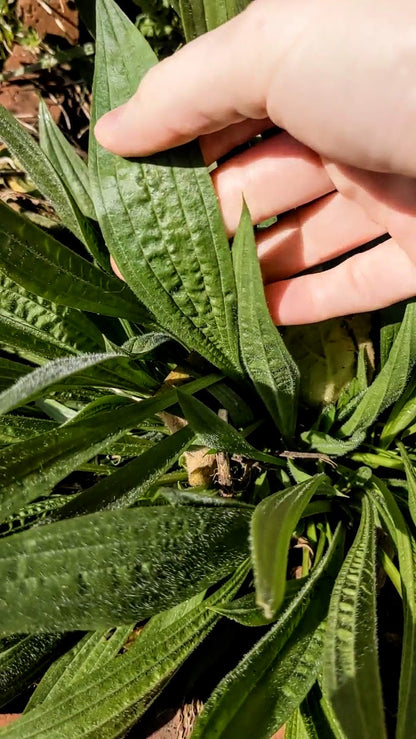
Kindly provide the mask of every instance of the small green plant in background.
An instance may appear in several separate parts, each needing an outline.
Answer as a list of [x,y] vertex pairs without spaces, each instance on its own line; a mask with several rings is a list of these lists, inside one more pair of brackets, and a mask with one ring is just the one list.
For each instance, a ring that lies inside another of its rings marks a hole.
[[[59,215],[63,228],[52,234],[0,204],[0,440],[2,455],[0,462],[0,699],[3,706],[43,674],[20,719],[0,733],[3,737],[120,737],[141,720],[178,670],[221,620],[248,636],[249,645],[217,683],[192,731],[194,739],[267,739],[284,724],[288,738],[320,737],[381,739],[387,735],[377,640],[377,601],[381,567],[401,599],[404,625],[395,737],[411,737],[416,718],[416,624],[415,527],[416,523],[415,422],[416,303],[409,301],[399,320],[384,314],[373,332],[378,367],[370,383],[364,349],[342,382],[328,374],[326,388],[311,396],[304,356],[299,358],[301,373],[267,311],[250,216],[246,207],[230,251],[211,181],[196,143],[143,160],[125,160],[102,149],[91,136],[88,165],[76,155],[42,104],[40,114],[40,147],[4,108],[0,113],[0,136]],[[129,98],[156,57],[144,37],[113,0],[96,0],[96,53],[92,125],[106,111]],[[215,26],[242,9],[236,2],[180,1],[177,5],[187,40]],[[214,456],[216,474],[190,485],[192,462]],[[110,271],[110,253],[127,279],[123,284]],[[301,566],[295,558],[302,547]]]
[[35,29],[23,27],[16,14],[16,0],[0,0],[0,62],[4,61],[10,53],[14,44],[17,43],[23,46],[37,48],[41,42]]

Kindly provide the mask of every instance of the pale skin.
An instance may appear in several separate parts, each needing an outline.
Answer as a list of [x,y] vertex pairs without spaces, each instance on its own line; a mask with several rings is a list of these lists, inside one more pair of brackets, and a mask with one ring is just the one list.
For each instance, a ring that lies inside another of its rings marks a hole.
[[[382,308],[416,295],[416,3],[411,0],[254,0],[246,11],[219,28],[195,40],[148,72],[131,101],[103,117],[96,126],[96,137],[103,146],[122,156],[145,156],[198,138],[207,165],[264,130],[277,126],[284,130],[236,155],[213,171],[212,177],[228,234],[234,235],[241,211],[243,194],[255,224],[273,215],[283,214],[277,224],[256,237],[270,313],[277,324],[310,323],[332,317]],[[324,263],[338,255],[348,255],[340,265],[314,274],[297,276],[303,269]],[[367,251],[347,257],[351,250],[387,232],[389,239]]]

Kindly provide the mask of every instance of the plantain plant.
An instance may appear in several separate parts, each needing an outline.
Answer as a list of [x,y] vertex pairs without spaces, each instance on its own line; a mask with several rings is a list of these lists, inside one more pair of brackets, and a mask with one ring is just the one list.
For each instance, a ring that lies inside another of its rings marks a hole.
[[[42,103],[40,111],[40,146],[4,108],[0,113],[0,136],[53,207],[62,225],[47,231],[0,203],[0,446],[0,700],[4,707],[37,682],[20,719],[0,732],[0,737],[120,737],[137,725],[134,736],[147,736],[145,723],[153,704],[161,706],[177,671],[196,670],[191,654],[197,649],[199,673],[212,670],[209,653],[218,655],[217,682],[192,730],[193,739],[268,739],[285,724],[286,739],[412,737],[416,719],[416,483],[414,435],[416,431],[416,303],[372,317],[378,371],[369,383],[364,351],[359,351],[353,375],[332,401],[309,408],[299,390],[304,380],[266,309],[250,214],[244,205],[238,232],[230,249],[207,168],[195,143],[143,160],[125,160],[101,149],[91,135],[88,165],[71,149]],[[92,125],[104,112],[127,99],[157,58],[145,39],[113,0],[96,0],[96,53]],[[403,611],[403,635],[396,715],[385,718],[386,687],[380,677],[377,598],[386,589]],[[180,0],[176,4],[188,40],[233,16],[245,3],[214,0]],[[220,631],[225,626],[244,645],[231,654]],[[111,254],[127,279],[123,283],[111,273]]]

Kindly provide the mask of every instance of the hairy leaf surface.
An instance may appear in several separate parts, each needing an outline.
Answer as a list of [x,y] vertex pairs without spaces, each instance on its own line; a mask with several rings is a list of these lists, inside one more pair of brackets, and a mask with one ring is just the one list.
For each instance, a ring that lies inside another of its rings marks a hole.
[[106,274],[59,242],[50,235],[4,204],[0,203],[0,270],[24,288],[56,303],[106,315],[126,318],[139,322],[148,321],[148,315],[128,287],[115,277]]
[[40,146],[57,172],[80,209],[85,216],[91,219],[97,219],[90,191],[88,166],[75,151],[55,123],[43,99],[41,100],[39,110],[39,126]]
[[341,539],[341,531],[339,528],[323,560],[312,572],[306,583],[272,627],[243,658],[234,670],[221,681],[206,704],[193,732],[193,739],[240,739],[245,736],[267,739],[285,722],[301,702],[315,681],[321,663],[324,631],[323,622],[328,606],[332,576],[324,574],[327,569],[329,574],[334,556],[338,551]]
[[394,497],[385,482],[373,476],[371,492],[390,535],[396,547],[399,563],[404,614],[404,627],[399,688],[399,699],[396,734],[396,739],[406,739],[413,731],[412,727],[416,724],[416,703],[414,699],[416,691],[416,542],[406,523]]
[[[40,704],[12,726],[13,734],[6,733],[12,738],[28,739],[45,733],[65,739],[76,739],[87,736],[108,739],[121,735],[142,715],[181,664],[206,636],[219,618],[213,609],[217,602],[232,599],[248,573],[248,564],[244,561],[227,582],[207,599],[202,601],[199,596],[193,599],[193,603],[181,604],[155,617],[155,623],[151,620],[143,632],[129,647],[127,652],[112,659],[101,660],[96,669],[92,670],[81,679],[66,681],[66,672],[62,673],[57,701],[48,700]],[[150,631],[149,638],[145,634]]]
[[408,304],[405,313],[404,318],[386,362],[376,378],[365,393],[349,420],[344,423],[340,430],[342,436],[351,436],[357,432],[367,429],[375,420],[381,412],[399,398],[406,387],[410,373],[416,361],[416,302]]
[[26,358],[38,363],[46,360],[78,353],[80,351],[101,351],[105,348],[102,335],[91,321],[81,312],[64,306],[60,306],[25,290],[0,272],[0,344],[14,348]]
[[299,372],[270,316],[265,297],[263,284],[250,215],[245,204],[240,223],[233,245],[233,260],[236,276],[238,300],[238,319],[240,348],[242,359],[248,374],[271,416],[285,438],[291,438],[295,432],[297,409],[297,402],[299,386]]
[[242,508],[173,508],[167,505],[153,508],[139,508],[96,513],[43,526],[0,540],[0,574],[3,585],[0,600],[2,611],[1,629],[4,633],[79,629],[92,630],[139,621],[180,602],[228,575],[248,557],[248,523],[250,512]]
[[[38,496],[48,494],[56,484],[81,464],[94,456],[101,450],[124,436],[126,431],[135,427],[148,417],[174,404],[176,400],[176,391],[172,390],[138,403],[129,402],[122,398],[106,397],[92,403],[71,421],[56,429],[39,435],[35,439],[19,442],[5,449],[0,460],[0,503],[1,515],[5,516],[21,507]],[[213,375],[188,383],[187,392],[196,392],[214,381]]]
[[318,475],[306,481],[267,497],[256,507],[251,522],[251,548],[256,590],[256,602],[263,610],[265,617],[270,619],[280,607],[283,601],[286,587],[286,578],[289,544],[295,528],[303,511],[320,485],[328,480],[325,475]]
[[[76,384],[74,376],[83,373],[78,380],[78,384],[90,384],[103,385],[109,387],[113,384],[119,387],[123,385],[123,379],[117,383],[117,364],[128,366],[125,355],[120,353],[100,353],[79,355],[75,357],[68,357],[56,360],[36,369],[22,377],[11,387],[0,394],[0,414],[6,413],[17,407],[27,404],[49,387],[72,381]],[[157,382],[153,381],[142,372],[131,370],[132,376],[131,384],[137,393],[145,391],[157,390]],[[104,364],[109,364],[113,366],[114,374],[102,372],[87,372],[90,370]],[[136,382],[136,387],[133,383],[134,378]]]
[[359,529],[335,583],[329,609],[323,668],[323,693],[331,705],[341,727],[347,736],[355,736],[369,739],[386,737],[380,675],[379,671],[376,626],[376,553],[374,504],[372,500],[364,496],[362,500],[362,515]]
[[26,689],[27,687],[56,656],[63,641],[63,634],[47,634],[23,636],[6,640],[0,640],[0,706],[4,706]]
[[408,491],[408,502],[409,508],[413,521],[416,527],[416,472],[407,452],[405,446],[399,442],[397,444],[404,466],[406,475]]
[[[194,348],[223,370],[234,373],[239,371],[236,319],[236,293],[229,246],[211,181],[196,143],[142,160],[127,160],[109,153],[92,140],[89,157],[94,204],[106,242],[127,282],[163,328],[176,337],[189,348]],[[93,120],[127,99],[135,92],[141,78],[157,60],[144,38],[112,0],[98,0],[97,5],[97,46],[94,94]]]
[[187,42],[213,29],[229,20],[244,9],[248,4],[250,0],[223,0],[221,3],[216,0],[176,0]]
[[17,158],[32,180],[42,193],[51,203],[65,226],[75,234],[87,247],[93,255],[97,248],[95,233],[68,192],[60,177],[42,150],[22,125],[15,119],[13,115],[2,106],[0,106],[0,136],[14,156]]
[[283,466],[283,461],[271,455],[260,452],[250,444],[231,426],[221,419],[200,401],[185,394],[182,389],[177,391],[178,398],[185,416],[192,428],[198,435],[198,440],[200,444],[209,448],[228,452],[232,454],[238,454],[242,456],[278,466]]
[[172,466],[193,440],[194,434],[188,426],[154,445],[151,449],[145,451],[137,458],[114,472],[110,477],[99,481],[95,485],[81,493],[78,497],[59,511],[59,517],[66,517],[94,512],[105,509],[117,509],[131,505],[144,495],[157,481],[160,476]]

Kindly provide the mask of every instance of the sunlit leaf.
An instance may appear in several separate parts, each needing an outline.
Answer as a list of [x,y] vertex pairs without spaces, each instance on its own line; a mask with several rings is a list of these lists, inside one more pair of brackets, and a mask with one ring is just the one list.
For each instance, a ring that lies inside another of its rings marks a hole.
[[[221,369],[233,374],[239,372],[238,342],[236,328],[236,293],[230,252],[215,193],[196,143],[142,160],[124,159],[107,152],[91,138],[89,158],[94,205],[107,244],[127,282],[163,328],[176,337],[187,347],[196,349]],[[97,0],[97,46],[94,89],[93,122],[110,109],[124,102],[135,92],[141,78],[157,60],[144,38],[112,0]]]
[[61,521],[36,528],[0,540],[0,575],[2,583],[1,602],[2,610],[1,629],[2,633],[66,630],[92,630],[139,621],[180,602],[228,575],[248,557],[248,522],[251,511],[241,508],[173,508],[169,506],[158,506],[153,508],[137,508],[115,511],[106,511]]
[[236,276],[238,300],[238,318],[240,349],[245,368],[264,404],[284,437],[291,438],[295,431],[299,382],[299,372],[270,316],[265,298],[263,284],[250,215],[245,204],[240,223],[233,245],[233,260]]
[[376,626],[376,552],[374,502],[365,496],[362,500],[362,512],[360,526],[336,581],[330,603],[323,666],[323,693],[331,705],[339,723],[347,736],[372,739],[386,737],[380,675],[379,671]]
[[270,619],[280,607],[283,601],[285,591],[289,543],[302,512],[309,502],[314,494],[327,479],[325,475],[318,475],[295,486],[285,489],[266,498],[256,507],[251,522],[251,547],[256,589],[256,602],[263,610],[265,617]]

